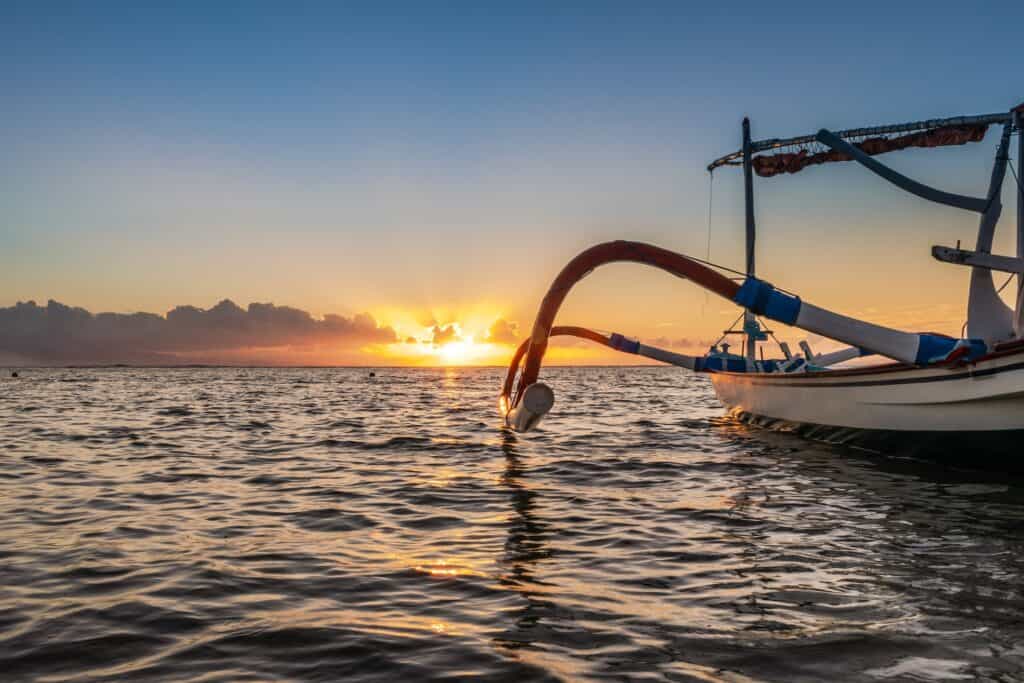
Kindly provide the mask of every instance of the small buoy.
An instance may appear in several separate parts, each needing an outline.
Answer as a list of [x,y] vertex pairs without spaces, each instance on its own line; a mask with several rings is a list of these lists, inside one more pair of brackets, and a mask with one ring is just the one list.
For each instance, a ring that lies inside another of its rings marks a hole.
[[372,378],[376,376],[375,372],[370,371],[372,372],[369,373],[369,378],[370,376]]
[[14,371],[11,373],[11,377],[14,378],[18,378],[19,376],[18,372]]

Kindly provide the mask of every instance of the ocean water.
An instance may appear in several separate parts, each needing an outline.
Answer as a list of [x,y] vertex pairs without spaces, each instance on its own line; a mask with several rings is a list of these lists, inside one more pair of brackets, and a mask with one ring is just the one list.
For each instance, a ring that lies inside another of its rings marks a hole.
[[706,381],[673,369],[545,369],[557,398],[553,413],[537,432],[518,436],[501,430],[495,407],[502,371],[490,369],[353,369],[30,369],[0,382],[0,679],[7,681],[398,681],[441,680],[573,681],[1024,680],[1024,480],[833,449],[727,420]]

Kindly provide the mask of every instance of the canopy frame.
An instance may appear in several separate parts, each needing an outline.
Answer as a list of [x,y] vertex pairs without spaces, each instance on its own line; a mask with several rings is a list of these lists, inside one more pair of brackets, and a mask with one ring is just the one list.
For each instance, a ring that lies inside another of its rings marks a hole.
[[[1013,122],[1014,112],[1003,112],[981,115],[952,117],[939,119],[931,119],[905,123],[834,131],[834,135],[844,140],[865,137],[913,132],[949,126],[959,126],[1004,124]],[[751,154],[797,145],[804,145],[817,141],[817,133],[787,138],[773,138],[750,142],[749,149]],[[714,160],[706,167],[710,173],[722,166],[741,166],[743,162],[744,148]]]
[[[992,272],[1012,261],[1016,267],[1024,257],[1024,185],[1017,179],[1017,259],[991,256],[992,236],[1002,208],[999,195],[1009,158],[1010,136],[1015,130],[1019,138],[1018,161],[1024,161],[1024,104],[1007,112],[926,120],[890,125],[850,129],[833,132],[823,128],[814,134],[787,138],[774,138],[757,141],[751,139],[749,118],[742,119],[742,149],[712,161],[707,167],[709,173],[722,166],[742,166],[744,175],[746,269],[748,277],[754,277],[756,230],[754,210],[753,167],[756,153],[800,145],[820,144],[844,155],[908,193],[933,202],[981,214],[976,251],[966,255],[953,254],[959,258],[942,258],[939,253],[934,254],[941,260],[971,265],[972,269],[966,328],[970,334],[991,343],[1024,336],[1024,272],[1019,271],[1017,306],[1012,310],[1002,302],[992,282]],[[989,126],[994,123],[1003,126],[988,191],[985,197],[974,197],[945,192],[918,182],[893,170],[851,142],[872,137],[927,131],[949,127]],[[762,339],[755,319],[745,316],[746,356],[754,357],[757,340]],[[941,253],[948,256],[949,248]]]

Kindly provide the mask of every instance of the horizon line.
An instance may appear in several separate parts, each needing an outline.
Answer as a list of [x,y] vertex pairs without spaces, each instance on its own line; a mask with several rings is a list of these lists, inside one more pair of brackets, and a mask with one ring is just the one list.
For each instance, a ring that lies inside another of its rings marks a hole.
[[[152,364],[135,364],[113,363],[109,364],[32,365],[7,365],[10,369],[21,370],[88,369],[406,369],[507,369],[508,365],[300,365],[218,364],[176,364],[172,365]],[[650,363],[634,363],[630,364],[569,364],[547,365],[546,368],[626,368],[675,367],[670,365]]]

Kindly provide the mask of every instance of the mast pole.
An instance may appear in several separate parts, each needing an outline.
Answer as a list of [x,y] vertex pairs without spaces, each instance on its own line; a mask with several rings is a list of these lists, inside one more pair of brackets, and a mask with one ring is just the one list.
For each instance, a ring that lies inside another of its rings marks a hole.
[[1024,258],[1024,180],[1021,180],[1021,176],[1024,171],[1024,135],[1024,109],[1018,108],[1014,113],[1018,139],[1017,172],[1016,176],[1017,184],[1017,254],[1019,258]]
[[745,203],[746,251],[746,275],[751,276],[755,275],[755,246],[756,236],[755,229],[753,187],[752,156],[750,128],[750,119],[745,117],[742,122],[743,140],[743,163]]
[[[754,212],[752,150],[749,117],[744,117],[742,122],[743,152],[742,159],[744,178],[746,269],[747,277],[755,276],[755,253],[756,231]],[[756,343],[757,332],[754,328],[757,324],[756,317],[751,311],[747,310],[744,315],[744,328],[747,333],[746,358],[751,362],[756,361]]]
[[[1015,178],[1017,186],[1017,234],[1016,245],[1018,258],[1024,258],[1024,107],[1018,107],[1014,110],[1013,124],[1017,131],[1018,140],[1017,163]],[[1024,334],[1024,295],[1024,273],[1018,275],[1018,292],[1014,320],[1015,336],[1019,338]]]

